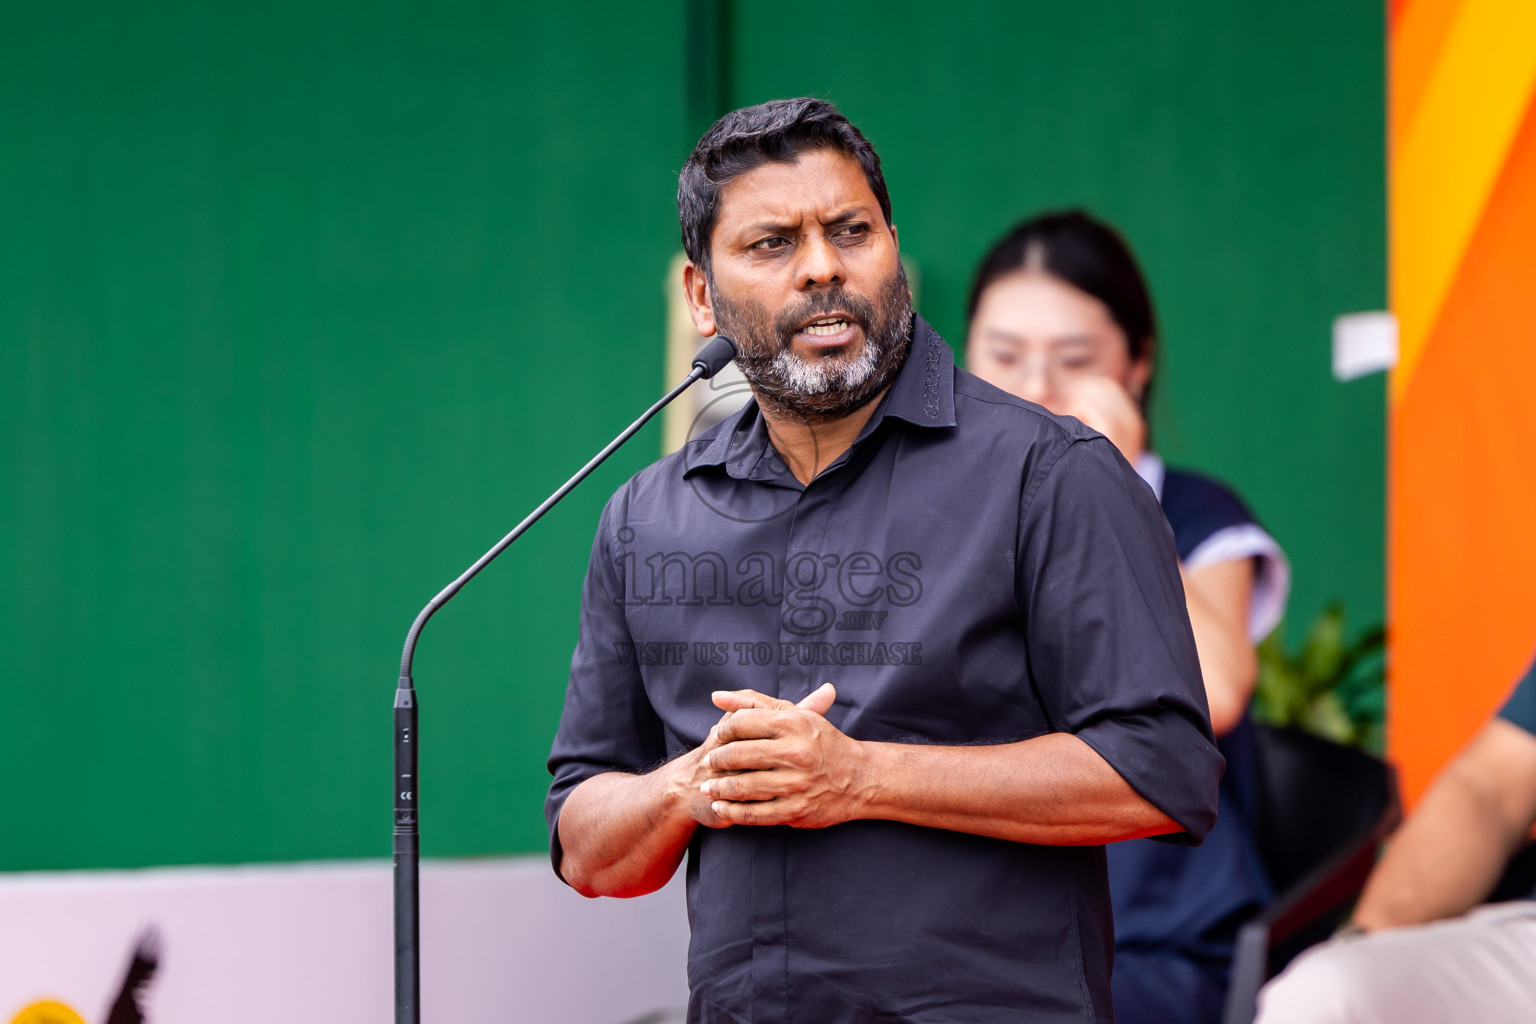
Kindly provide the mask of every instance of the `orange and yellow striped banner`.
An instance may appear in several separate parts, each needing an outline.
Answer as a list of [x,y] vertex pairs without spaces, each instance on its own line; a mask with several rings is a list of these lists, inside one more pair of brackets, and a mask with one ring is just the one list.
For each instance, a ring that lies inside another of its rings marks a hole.
[[1536,651],[1536,0],[1394,0],[1390,5],[1390,293],[1400,332],[1400,360],[1390,380],[1389,481],[1390,751],[1401,767],[1406,797],[1415,801],[1441,766],[1487,718]]

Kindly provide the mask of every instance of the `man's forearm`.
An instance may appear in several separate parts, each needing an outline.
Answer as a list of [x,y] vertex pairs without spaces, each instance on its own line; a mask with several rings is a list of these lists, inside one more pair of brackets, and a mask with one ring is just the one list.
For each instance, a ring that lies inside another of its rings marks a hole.
[[1179,831],[1179,825],[1137,793],[1097,752],[1073,735],[1060,732],[1017,743],[993,746],[949,747],[886,743],[864,744],[870,761],[860,797],[861,816],[990,836],[1013,841],[1057,845],[1090,845]]
[[715,771],[703,785],[719,818],[732,824],[824,827],[856,819],[879,819],[1034,843],[1064,845],[1102,843],[1180,830],[1180,826],[1143,798],[1085,742],[1069,734],[1051,734],[1016,743],[962,747],[856,741],[835,729],[822,716],[797,709],[789,712],[738,711],[726,716],[718,730],[724,745],[705,756],[704,767]]
[[688,809],[689,796],[682,787],[696,787],[687,760],[697,761],[697,751],[643,775],[612,772],[590,778],[573,789],[560,812],[558,830],[562,852],[560,873],[570,885],[585,896],[631,897],[647,894],[664,886],[676,870],[698,825]]

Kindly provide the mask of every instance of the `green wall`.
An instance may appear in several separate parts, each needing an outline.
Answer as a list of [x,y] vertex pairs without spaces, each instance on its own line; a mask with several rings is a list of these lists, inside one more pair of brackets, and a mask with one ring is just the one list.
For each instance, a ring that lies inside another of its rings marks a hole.
[[[685,64],[685,4],[332,3],[11,5],[0,41],[0,641],[8,715],[0,771],[13,782],[0,870],[386,855],[389,825],[389,709],[401,638],[415,611],[659,391],[664,307],[660,278],[678,243],[671,193],[697,119],[699,79]],[[1297,572],[1293,619],[1341,597],[1360,623],[1382,614],[1382,381],[1335,384],[1327,372],[1331,316],[1384,305],[1382,33],[1379,5],[1307,1],[1271,10],[1213,2],[951,5],[858,2],[807,12],[740,0],[727,20],[722,92],[735,104],[807,91],[835,99],[882,149],[906,252],[921,268],[924,312],[958,344],[969,268],[1008,221],[1042,206],[1081,202],[1122,224],[1148,265],[1165,323],[1157,438],[1170,459],[1221,474],[1246,494],[1291,553]],[[606,493],[656,453],[654,432],[620,455],[428,627],[417,658],[424,731],[424,850],[429,855],[487,855],[542,847],[543,759],[558,712],[591,530]]]

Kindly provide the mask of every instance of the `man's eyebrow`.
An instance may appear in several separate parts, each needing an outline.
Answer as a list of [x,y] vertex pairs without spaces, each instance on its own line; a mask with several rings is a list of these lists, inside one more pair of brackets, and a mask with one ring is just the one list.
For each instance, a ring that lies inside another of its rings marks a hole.
[[[742,236],[754,236],[782,234],[798,230],[801,222],[777,221],[764,220],[743,226],[740,232]],[[868,211],[863,205],[854,205],[843,209],[820,222],[827,226],[844,224],[854,221],[871,219]]]
[[870,219],[869,213],[863,205],[855,205],[842,210],[822,222],[827,225],[843,224],[860,219],[866,220]]
[[763,235],[782,234],[796,230],[799,225],[786,222],[762,221],[743,226],[740,233],[743,237]]

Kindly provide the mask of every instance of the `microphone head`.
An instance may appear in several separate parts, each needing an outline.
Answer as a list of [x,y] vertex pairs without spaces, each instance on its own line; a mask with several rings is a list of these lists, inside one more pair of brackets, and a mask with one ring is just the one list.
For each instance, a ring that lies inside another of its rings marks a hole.
[[702,369],[701,379],[709,379],[728,365],[738,354],[738,344],[731,338],[723,334],[717,334],[699,353],[692,364],[694,369]]

